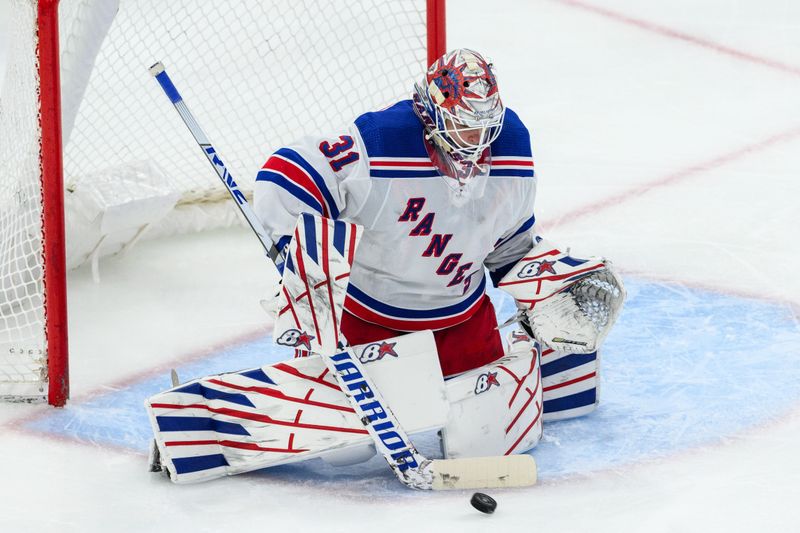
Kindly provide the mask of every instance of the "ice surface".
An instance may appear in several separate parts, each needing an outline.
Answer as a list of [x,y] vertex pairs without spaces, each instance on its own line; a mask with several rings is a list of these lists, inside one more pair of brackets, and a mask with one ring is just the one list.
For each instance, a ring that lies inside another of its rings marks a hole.
[[[782,417],[800,400],[800,357],[791,350],[800,343],[800,335],[790,310],[783,305],[630,278],[626,279],[628,302],[619,324],[605,344],[603,354],[602,407],[591,416],[548,424],[544,442],[532,452],[540,465],[540,478],[544,480],[612,468],[724,441],[725,437]],[[27,429],[68,438],[79,442],[145,453],[153,436],[142,405],[143,399],[171,387],[168,374],[144,377],[117,390],[103,392],[84,402],[76,402],[67,409],[53,410],[23,426]],[[292,358],[292,351],[274,344],[270,334],[244,341],[175,368],[182,380],[249,368]],[[323,479],[335,490],[341,474],[359,481],[359,489],[375,493],[371,478],[386,470],[378,459],[371,469],[329,468],[319,461],[287,468],[298,479]],[[510,297],[492,288],[500,322],[516,310]],[[416,439],[435,456],[439,456],[438,442],[432,434]],[[390,484],[389,490],[404,491],[400,484]],[[273,469],[263,475],[273,478]]]
[[[531,128],[539,183],[537,218],[547,238],[572,246],[575,252],[604,254],[623,270],[630,297],[619,323],[604,348],[602,406],[588,418],[545,425],[545,441],[533,452],[541,467],[542,483],[529,489],[491,492],[500,504],[492,517],[480,515],[468,506],[469,493],[417,493],[401,489],[379,460],[337,470],[318,462],[283,467],[200,485],[176,487],[144,472],[147,431],[140,400],[150,392],[168,386],[168,369],[176,366],[183,377],[257,364],[276,355],[257,301],[265,289],[263,260],[254,239],[241,229],[141,243],[125,259],[112,258],[101,263],[102,284],[95,285],[85,268],[69,275],[73,400],[64,411],[34,406],[0,406],[0,472],[0,531],[223,531],[254,528],[285,531],[316,530],[618,532],[799,531],[800,433],[800,243],[795,235],[800,224],[800,107],[800,7],[785,1],[680,0],[662,3],[621,0],[506,1],[497,5],[459,0],[448,11],[448,43],[483,50],[494,58],[505,98]],[[435,439],[426,435],[421,443],[427,454],[436,452]]]

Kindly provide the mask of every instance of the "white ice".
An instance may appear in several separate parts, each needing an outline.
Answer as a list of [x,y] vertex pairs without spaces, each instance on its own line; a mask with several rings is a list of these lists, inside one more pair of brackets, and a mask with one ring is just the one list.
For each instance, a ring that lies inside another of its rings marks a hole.
[[[468,505],[469,493],[421,493],[405,491],[378,464],[312,476],[300,467],[178,487],[146,473],[144,451],[109,444],[109,439],[55,437],[30,425],[53,416],[49,406],[0,405],[0,529],[4,531],[308,531],[312,530],[614,532],[800,531],[800,400],[800,334],[800,242],[797,237],[800,215],[800,4],[784,0],[636,2],[632,0],[558,0],[486,2],[451,0],[448,13],[448,44],[476,48],[494,57],[505,100],[531,128],[539,186],[537,213],[541,233],[582,253],[598,253],[613,259],[633,286],[631,305],[605,352],[607,403],[585,421],[635,456],[645,448],[642,440],[620,436],[647,428],[652,439],[679,440],[683,416],[727,393],[722,421],[734,422],[753,405],[758,408],[749,422],[694,445],[582,472],[579,461],[593,465],[567,425],[555,429],[559,442],[544,440],[540,464],[557,443],[571,474],[545,476],[539,486],[491,493],[500,503],[493,517],[480,515]],[[166,379],[167,369],[202,362],[219,349],[263,336],[270,329],[257,302],[264,289],[264,260],[252,236],[241,228],[140,243],[127,257],[104,260],[100,285],[85,267],[69,275],[72,396],[67,413],[145,382]],[[614,393],[640,385],[649,392],[642,405],[624,405]],[[677,375],[686,367],[686,379],[658,388],[642,376]],[[640,300],[649,284],[662,289],[651,308]],[[644,409],[675,410],[670,417],[640,417]],[[713,382],[710,376],[726,378],[724,392],[701,388]],[[729,331],[719,331],[717,319],[734,314]],[[656,404],[663,397],[686,399],[686,404]],[[616,358],[611,348],[639,357]],[[125,420],[126,411],[104,413]],[[686,421],[683,433],[700,430]]]

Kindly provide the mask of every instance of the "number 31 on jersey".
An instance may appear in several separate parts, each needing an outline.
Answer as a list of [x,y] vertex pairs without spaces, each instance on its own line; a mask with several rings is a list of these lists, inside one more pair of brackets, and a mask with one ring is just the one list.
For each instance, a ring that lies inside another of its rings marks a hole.
[[350,149],[354,147],[354,141],[352,137],[348,135],[340,135],[338,141],[332,144],[326,140],[320,143],[319,148],[323,155],[327,158],[330,165],[334,172],[339,172],[345,166],[359,160],[359,153]]

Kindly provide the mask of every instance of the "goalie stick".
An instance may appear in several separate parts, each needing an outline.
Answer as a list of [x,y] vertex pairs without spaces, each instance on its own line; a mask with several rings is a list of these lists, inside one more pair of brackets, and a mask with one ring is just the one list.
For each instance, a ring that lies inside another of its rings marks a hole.
[[[323,354],[323,359],[370,435],[379,451],[400,481],[408,487],[418,489],[462,489],[511,487],[533,485],[536,481],[536,465],[532,456],[524,455],[454,459],[428,459],[418,452],[392,413],[382,396],[364,371],[357,357],[353,357],[352,351],[346,350],[334,355]],[[264,248],[274,267],[279,253],[227,169],[169,77],[162,63],[158,62],[149,69],[193,136]]]

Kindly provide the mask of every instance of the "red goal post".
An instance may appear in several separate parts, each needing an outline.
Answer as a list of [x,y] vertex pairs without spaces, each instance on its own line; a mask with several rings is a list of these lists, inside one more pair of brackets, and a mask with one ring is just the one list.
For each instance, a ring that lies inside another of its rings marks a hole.
[[445,0],[320,1],[198,0],[11,0],[6,77],[0,91],[0,156],[8,167],[0,172],[0,398],[14,401],[42,399],[61,407],[69,397],[66,270],[128,247],[146,233],[155,234],[237,222],[232,206],[215,207],[224,195],[192,146],[165,121],[175,113],[165,112],[146,69],[153,62],[163,59],[190,94],[197,110],[217,109],[200,117],[243,185],[272,150],[304,133],[342,126],[359,114],[410,94],[411,83],[422,74],[424,67],[445,52]]

